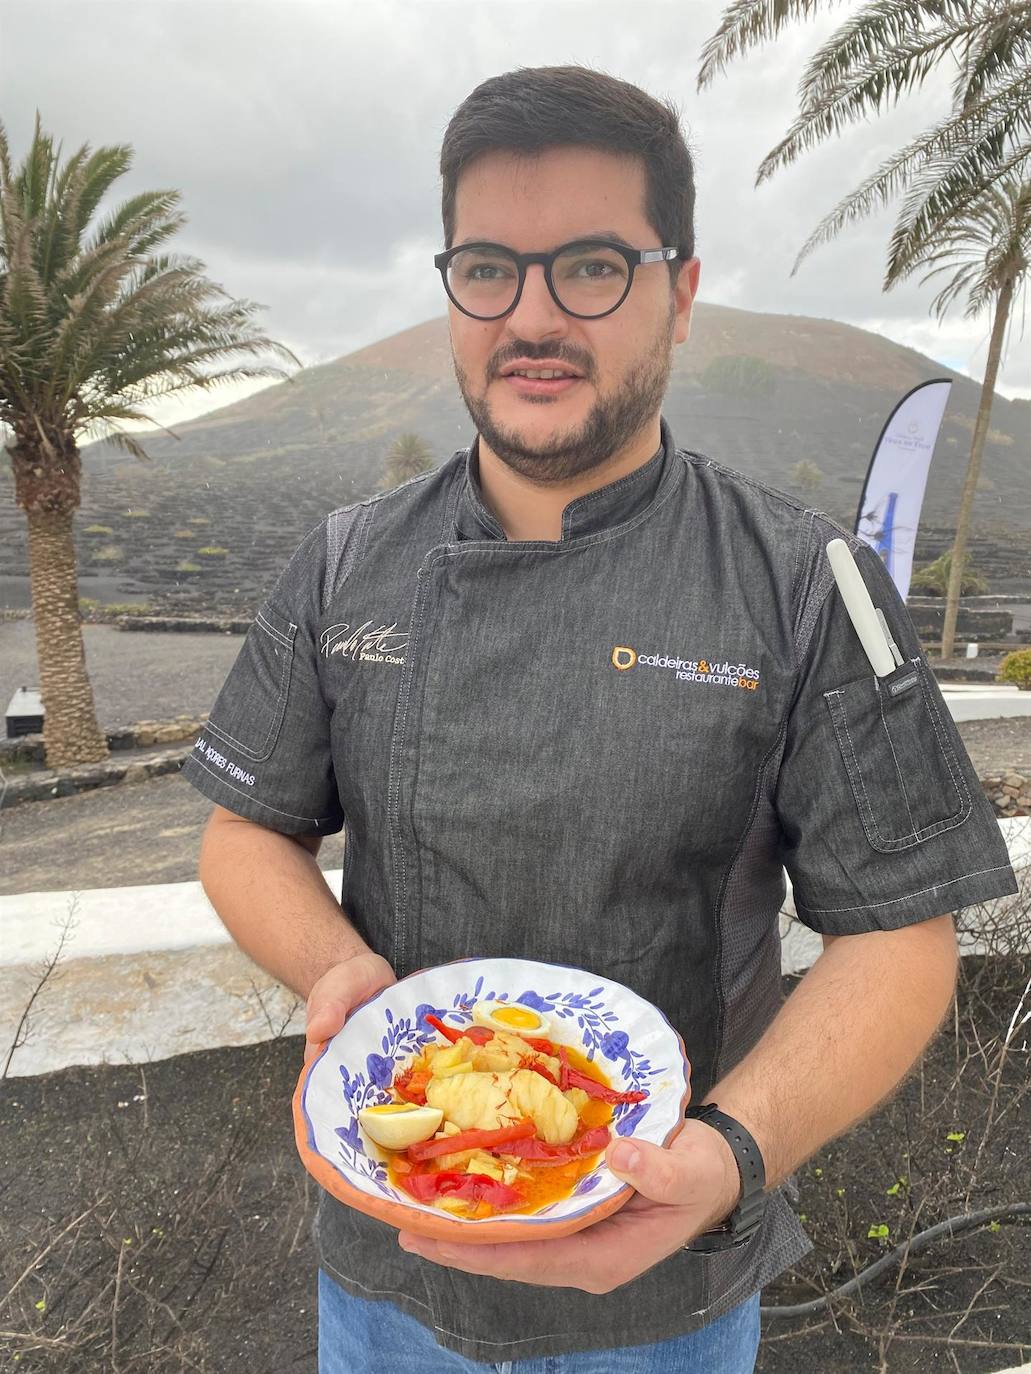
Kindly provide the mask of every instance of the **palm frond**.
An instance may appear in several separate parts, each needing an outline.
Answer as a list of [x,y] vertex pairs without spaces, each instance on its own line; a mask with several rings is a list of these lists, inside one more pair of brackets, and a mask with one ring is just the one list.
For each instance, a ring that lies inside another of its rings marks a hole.
[[972,29],[970,41],[963,64],[957,72],[953,85],[953,98],[957,110],[962,110],[978,102],[994,83],[1002,79],[1011,71],[1027,70],[1031,64],[1031,0],[997,0],[986,13],[982,11]]
[[[835,237],[843,227],[888,204],[931,159],[952,157],[957,179],[981,188],[991,176],[997,174],[1005,145],[1015,123],[1028,121],[1029,111],[1015,112],[1013,108],[1020,86],[1029,83],[1027,75],[1013,83],[1011,92],[991,95],[965,121],[953,115],[918,136],[889,158],[844,199],[821,221],[800,250],[792,271],[793,276],[803,260],[817,247]],[[970,138],[970,128],[976,129],[976,137]]]
[[936,239],[990,191],[1012,176],[1022,183],[1031,173],[1031,137],[984,172],[978,172],[962,155],[948,159],[930,158],[916,174],[907,192],[893,230],[889,245],[885,289],[889,289],[909,274]]
[[955,29],[940,28],[915,35],[905,41],[879,51],[860,65],[843,74],[835,85],[825,85],[804,95],[802,109],[784,137],[762,160],[756,178],[757,185],[769,179],[777,169],[795,161],[799,155],[872,113],[881,113],[921,83],[959,40]]
[[718,29],[703,47],[696,89],[701,90],[736,57],[774,37],[791,21],[810,19],[821,7],[828,8],[842,0],[735,0],[725,10]]

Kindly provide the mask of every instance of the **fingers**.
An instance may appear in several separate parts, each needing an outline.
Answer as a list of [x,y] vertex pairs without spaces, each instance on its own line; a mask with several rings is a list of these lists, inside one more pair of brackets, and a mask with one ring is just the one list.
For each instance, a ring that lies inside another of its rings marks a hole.
[[312,987],[307,1000],[306,1042],[304,1060],[306,1064],[321,1051],[322,1045],[342,1029],[351,1010],[376,992],[397,980],[388,962],[372,951],[365,950],[332,966]]

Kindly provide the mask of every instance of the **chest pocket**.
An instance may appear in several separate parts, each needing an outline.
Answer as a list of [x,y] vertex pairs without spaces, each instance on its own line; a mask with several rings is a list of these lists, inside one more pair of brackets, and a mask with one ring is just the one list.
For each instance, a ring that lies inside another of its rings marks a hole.
[[287,702],[297,626],[266,603],[258,613],[247,635],[239,656],[212,708],[207,727],[209,732],[234,747],[252,761],[263,762],[271,756],[279,735]]
[[940,702],[926,680],[927,667],[920,657],[905,662],[882,679],[870,674],[824,694],[844,764],[866,835],[872,847],[886,853],[906,849],[963,823],[971,812],[973,802],[946,722],[942,719]]

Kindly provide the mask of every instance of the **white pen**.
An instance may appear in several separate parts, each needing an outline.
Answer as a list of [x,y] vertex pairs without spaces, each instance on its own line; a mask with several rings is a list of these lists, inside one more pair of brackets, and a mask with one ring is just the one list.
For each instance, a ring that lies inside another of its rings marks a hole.
[[826,544],[826,553],[845,606],[875,674],[880,678],[889,675],[902,660],[900,654],[896,663],[897,650],[893,651],[856,562],[847,544],[843,539],[837,538]]

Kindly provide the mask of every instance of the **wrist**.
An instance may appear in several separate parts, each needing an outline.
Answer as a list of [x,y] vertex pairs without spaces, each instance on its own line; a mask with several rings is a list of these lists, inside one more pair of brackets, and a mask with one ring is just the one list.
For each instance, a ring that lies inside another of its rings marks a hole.
[[766,1206],[764,1165],[758,1144],[744,1125],[714,1102],[708,1101],[699,1106],[687,1108],[687,1118],[712,1137],[707,1149],[719,1168],[723,1178],[722,1188],[714,1191],[713,1206],[705,1224],[685,1248],[705,1252],[735,1247],[746,1243],[760,1227]]

